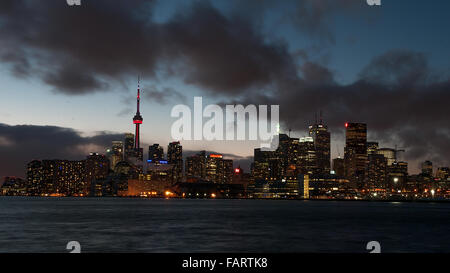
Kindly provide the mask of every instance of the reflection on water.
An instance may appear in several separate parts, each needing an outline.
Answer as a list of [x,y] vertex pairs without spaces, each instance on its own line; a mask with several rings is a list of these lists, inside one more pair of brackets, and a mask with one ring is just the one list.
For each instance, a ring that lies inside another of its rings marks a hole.
[[0,197],[0,252],[66,252],[66,244],[70,241],[81,242],[82,252],[366,252],[366,243],[370,241],[380,241],[382,252],[450,252],[450,204],[438,203],[404,203],[321,201],[232,200],[129,199],[121,198],[44,198],[21,197]]

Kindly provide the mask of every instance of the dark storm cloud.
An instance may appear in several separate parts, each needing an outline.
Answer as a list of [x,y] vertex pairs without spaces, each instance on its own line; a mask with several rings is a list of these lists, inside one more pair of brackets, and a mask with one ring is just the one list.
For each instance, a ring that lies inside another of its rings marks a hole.
[[302,1],[295,1],[297,5],[296,6],[286,19],[294,23],[298,30],[304,33],[312,36],[329,43],[335,43],[335,37],[330,26],[332,26],[336,15],[339,14],[351,15],[355,15],[363,12],[363,7],[367,6],[364,0],[359,1],[357,0],[342,0],[338,1],[334,0],[304,0]]
[[85,1],[81,7],[69,7],[65,1],[57,0],[38,1],[8,0],[0,5],[0,35],[3,43],[0,49],[0,60],[9,64],[14,72],[24,75],[33,75],[42,78],[44,82],[54,87],[58,91],[70,94],[77,94],[101,90],[106,90],[109,86],[105,84],[104,80],[118,81],[123,77],[130,74],[136,75],[143,73],[153,76],[155,60],[160,53],[157,25],[148,22],[151,10],[152,2],[143,0],[110,2],[105,0]]
[[392,50],[382,55],[374,58],[370,64],[360,73],[360,78],[365,81],[387,85],[409,85],[419,83],[423,83],[431,76],[428,70],[429,70],[426,58],[423,53],[398,50]]
[[265,44],[263,36],[253,29],[251,23],[240,17],[228,18],[209,5],[197,5],[189,12],[180,14],[172,21],[167,24],[164,32],[168,41],[168,49],[177,60],[184,60],[187,66],[185,76],[186,82],[198,85],[213,91],[225,91],[231,94],[236,94],[250,87],[259,87],[270,83],[287,69],[295,69],[284,44]]
[[139,0],[114,2],[101,0],[87,1],[80,7],[69,7],[61,0],[38,1],[17,0],[4,2],[0,8],[0,35],[5,43],[0,50],[0,59],[9,65],[15,75],[39,77],[57,91],[69,94],[81,94],[94,91],[111,89],[113,84],[131,75],[143,74],[149,78],[155,76],[157,69],[164,69],[184,79],[188,83],[197,85],[213,91],[226,91],[230,93],[237,93],[252,87],[258,87],[269,84],[287,69],[295,69],[291,62],[291,58],[283,43],[266,43],[263,37],[253,26],[251,22],[239,16],[225,16],[206,1],[194,2],[190,7],[179,12],[165,23],[155,23],[152,18],[152,1]]
[[156,86],[152,85],[151,86],[143,88],[142,89],[144,95],[147,100],[156,102],[160,104],[167,104],[169,100],[172,102],[176,102],[185,103],[186,99],[186,97],[182,94],[174,89],[169,87],[165,87],[159,90]]
[[53,126],[44,126],[22,125],[12,126],[0,123],[0,154],[2,163],[0,167],[0,177],[4,176],[13,175],[24,177],[26,164],[35,159],[68,159],[72,160],[79,159],[84,159],[89,152],[103,152],[106,146],[110,146],[112,140],[122,140],[125,135],[105,132],[99,132],[97,135],[89,137],[83,137],[76,131],[72,129]]

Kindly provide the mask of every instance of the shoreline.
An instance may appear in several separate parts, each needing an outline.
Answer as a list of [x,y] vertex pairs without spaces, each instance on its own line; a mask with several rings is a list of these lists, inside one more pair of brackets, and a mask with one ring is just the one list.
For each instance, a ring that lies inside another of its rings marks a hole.
[[173,197],[169,198],[159,197],[145,198],[147,197],[119,196],[100,196],[102,197],[90,196],[79,197],[75,196],[0,196],[0,198],[25,198],[40,199],[38,198],[47,199],[65,199],[69,198],[76,199],[110,199],[114,198],[121,199],[138,199],[149,200],[156,199],[160,200],[162,199],[167,200],[171,199],[182,200],[255,200],[278,201],[309,201],[344,202],[375,202],[394,203],[392,202],[401,203],[450,203],[450,199],[446,199],[442,200],[438,199],[423,200],[425,199],[408,200],[386,199],[321,199],[317,198],[311,199],[304,199],[298,198],[294,199],[278,198],[191,198]]

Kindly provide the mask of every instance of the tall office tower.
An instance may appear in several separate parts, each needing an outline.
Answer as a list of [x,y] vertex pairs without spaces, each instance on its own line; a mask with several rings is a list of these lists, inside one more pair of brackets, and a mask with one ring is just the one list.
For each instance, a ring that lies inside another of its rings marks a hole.
[[254,150],[254,161],[251,166],[251,170],[252,180],[255,181],[267,180],[269,175],[269,170],[268,163],[266,155],[270,151],[261,151],[260,147],[255,149]]
[[126,133],[125,135],[124,144],[124,160],[128,161],[133,157],[134,157],[135,152],[134,151],[134,134],[130,133]]
[[207,158],[206,153],[205,151],[201,151],[201,152],[195,155],[187,157],[186,160],[185,172],[187,178],[195,178],[206,179],[206,162]]
[[320,120],[314,124],[309,126],[309,136],[313,138],[315,148],[317,164],[317,174],[329,174],[330,172],[331,150],[330,147],[331,137],[326,125],[324,125],[321,114]]
[[378,152],[379,146],[378,142],[367,142],[367,151],[368,155],[371,154],[377,154]]
[[26,176],[27,182],[27,193],[32,196],[37,195],[39,194],[41,190],[40,189],[43,185],[43,169],[42,162],[37,160],[33,160],[27,164],[27,172]]
[[218,154],[211,154],[207,156],[206,165],[206,180],[216,183],[218,183],[218,178],[220,175],[219,173],[222,166],[221,162],[223,158],[222,155]]
[[87,184],[85,188],[87,193],[89,192],[91,187],[91,183],[97,180],[105,179],[108,175],[109,171],[109,160],[103,155],[96,153],[90,153],[86,160],[85,177],[85,179]]
[[366,184],[364,188],[370,190],[381,189],[386,187],[387,171],[387,159],[381,154],[377,154],[376,151],[368,153],[368,158],[367,177]]
[[221,174],[221,183],[227,184],[232,183],[233,176],[234,172],[233,165],[233,160],[229,159],[225,159],[221,162],[223,162],[223,166]]
[[124,145],[123,141],[112,141],[112,146],[111,148],[107,150],[110,163],[110,169],[113,170],[118,162],[122,161],[124,158]]
[[282,167],[284,171],[289,168],[290,165],[296,166],[298,158],[299,140],[298,138],[292,138],[285,134],[279,134],[279,145],[277,151],[281,160],[282,160]]
[[175,165],[173,177],[175,182],[178,182],[182,180],[183,176],[183,167],[182,150],[182,146],[178,140],[177,142],[173,142],[169,143],[168,147],[167,156],[168,163],[171,164]]
[[163,160],[164,158],[164,152],[163,147],[162,147],[158,144],[154,144],[148,147],[148,160],[156,161]]
[[334,159],[333,160],[333,170],[337,176],[341,177],[345,177],[345,173],[344,160],[343,158],[336,158]]
[[387,177],[388,184],[392,190],[401,190],[405,188],[407,182],[408,170],[408,166],[407,162],[399,162],[395,161],[391,166],[388,166],[388,179]]
[[345,155],[344,155],[346,175],[347,179],[350,181],[352,186],[360,189],[364,186],[364,182],[366,177],[367,167],[367,128],[366,124],[360,123],[345,123],[346,131],[346,145],[344,151]]
[[314,141],[312,137],[301,137],[299,143],[299,151],[298,168],[300,172],[300,173],[305,175],[308,174],[310,175],[318,173],[316,153],[315,150]]
[[233,171],[233,161],[224,159],[221,154],[211,154],[207,157],[206,164],[206,180],[216,183],[223,184],[227,183],[231,183]]
[[423,162],[421,166],[422,170],[422,175],[425,177],[431,178],[433,173],[433,166],[432,162],[427,160],[428,161]]
[[278,148],[276,151],[265,151],[258,148],[254,150],[254,162],[252,170],[253,178],[254,181],[259,180],[279,180],[283,177],[285,172],[284,161],[282,157],[282,152],[281,154]]

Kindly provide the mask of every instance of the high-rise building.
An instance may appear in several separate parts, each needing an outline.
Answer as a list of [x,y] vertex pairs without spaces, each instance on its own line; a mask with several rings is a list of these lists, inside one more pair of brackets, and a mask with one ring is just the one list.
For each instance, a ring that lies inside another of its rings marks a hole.
[[314,143],[314,141],[312,137],[302,137],[299,141],[299,152],[298,167],[299,173],[312,175],[318,172],[317,163],[316,153]]
[[390,166],[388,166],[388,171],[387,184],[391,189],[392,190],[401,190],[405,188],[406,186],[408,174],[408,166],[407,162],[397,161]]
[[299,139],[297,138],[292,138],[289,136],[285,134],[279,134],[279,145],[276,151],[278,153],[278,157],[281,159],[281,163],[282,171],[281,175],[285,176],[284,175],[286,171],[290,166],[294,166],[294,169],[297,164],[299,152]]
[[383,155],[386,159],[387,161],[387,165],[390,166],[396,161],[396,153],[395,149],[391,148],[379,148],[377,151],[377,153]]
[[360,123],[345,123],[346,131],[346,144],[344,152],[345,156],[344,155],[345,164],[346,178],[350,181],[352,186],[360,189],[363,188],[366,177],[367,167],[367,128],[366,124]]
[[43,186],[43,169],[42,162],[38,160],[33,160],[27,164],[27,171],[26,175],[27,183],[27,191],[29,195],[37,195],[40,193],[41,189]]
[[268,151],[262,150],[259,148],[254,149],[254,150],[254,162],[252,166],[252,176],[254,181],[261,180],[280,180],[284,175],[285,171],[284,160],[278,148],[276,151]]
[[450,168],[448,167],[439,167],[436,172],[436,178],[446,181],[450,176]]
[[309,136],[313,138],[315,150],[315,155],[317,163],[317,169],[316,174],[330,174],[330,162],[331,148],[330,150],[331,137],[326,125],[325,126],[321,117],[319,122],[309,126]]
[[379,145],[378,142],[367,142],[367,151],[368,155],[373,154],[377,154],[379,149]]
[[174,181],[178,182],[182,180],[183,176],[183,167],[182,150],[182,146],[179,141],[175,142],[172,142],[168,144],[167,159],[168,163],[171,164],[175,165],[173,178],[174,176]]
[[339,177],[345,177],[345,173],[344,160],[343,158],[336,158],[334,159],[333,160],[333,170],[335,174]]
[[384,189],[386,185],[387,173],[387,159],[381,154],[379,154],[375,151],[369,153],[368,156],[367,178],[366,182],[365,189],[373,190],[378,189]]
[[220,154],[211,154],[207,156],[206,165],[206,180],[210,181],[214,183],[223,184],[227,184],[232,182],[233,168],[233,161],[228,159],[223,159],[223,156]]
[[107,150],[107,154],[110,164],[110,169],[113,170],[118,162],[122,161],[124,158],[124,145],[123,141],[112,141],[112,146],[111,148]]
[[156,161],[163,160],[164,158],[164,152],[163,147],[162,147],[158,144],[154,144],[148,147],[148,160]]
[[128,161],[132,158],[133,158],[135,153],[134,152],[134,134],[130,133],[126,133],[125,135],[124,144],[124,160]]
[[96,180],[100,180],[104,179],[108,176],[109,170],[109,160],[103,155],[96,153],[90,153],[86,160],[84,173],[85,177],[86,185],[84,185],[85,193],[88,194],[91,188],[91,184]]
[[421,166],[422,172],[422,176],[426,177],[431,178],[433,174],[433,166],[432,162],[427,160],[428,161],[423,162]]
[[201,151],[201,152],[195,155],[187,157],[186,160],[186,164],[185,168],[186,178],[193,178],[206,179],[206,162],[207,158],[206,153],[205,151]]

